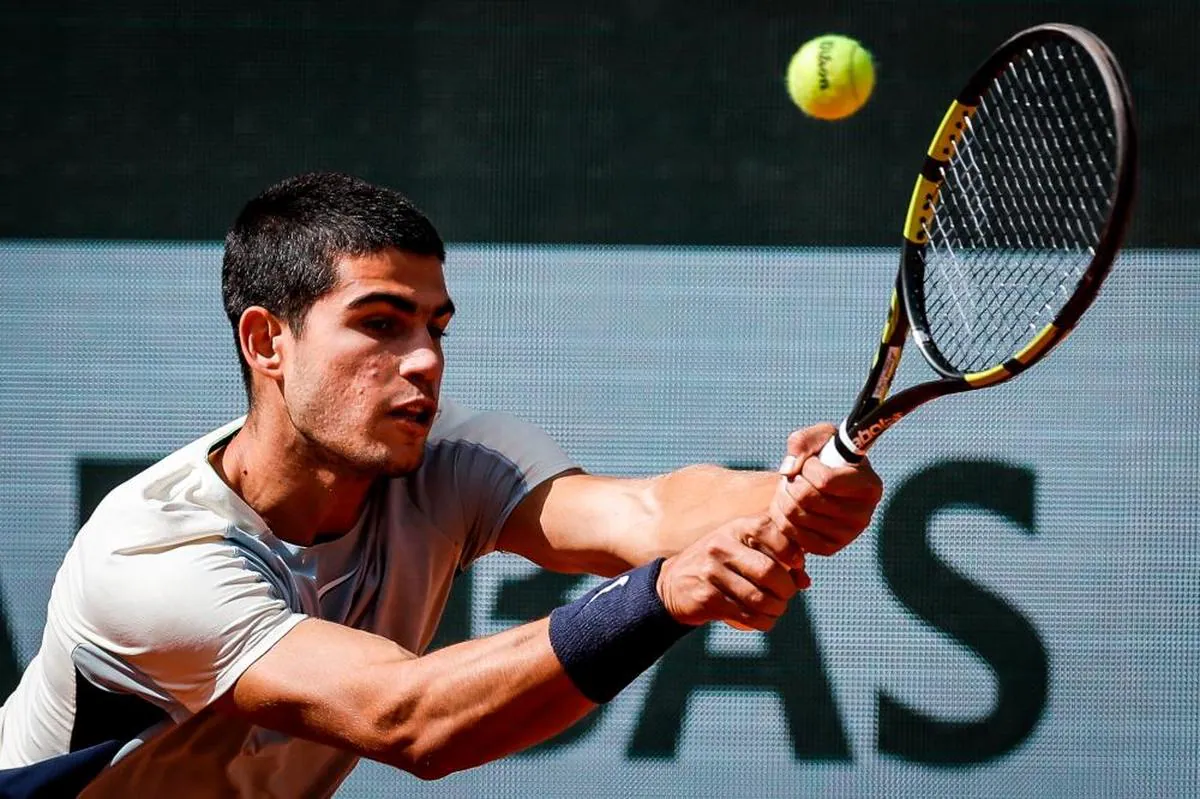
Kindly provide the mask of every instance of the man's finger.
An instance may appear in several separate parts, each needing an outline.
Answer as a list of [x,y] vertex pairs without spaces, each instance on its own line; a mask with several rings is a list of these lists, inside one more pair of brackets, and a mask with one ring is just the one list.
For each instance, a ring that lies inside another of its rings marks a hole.
[[800,472],[800,468],[804,461],[814,455],[818,454],[825,444],[835,433],[836,429],[831,423],[820,423],[804,429],[792,432],[787,439],[787,452],[777,471],[787,477],[794,477]]
[[819,458],[808,458],[799,465],[798,473],[812,488],[822,495],[859,500],[873,503],[878,501],[882,493],[882,482],[866,460],[855,466],[830,467],[820,462]]
[[[783,565],[771,557],[752,547],[741,547],[728,561],[728,569],[749,583],[756,590],[764,593],[780,602],[779,611],[781,613],[787,602],[794,594],[796,589],[790,574],[790,567]],[[761,612],[766,608],[750,608]],[[733,583],[741,585],[736,579]]]
[[791,568],[803,564],[803,551],[799,545],[783,532],[784,525],[777,522],[773,519],[771,524],[764,525],[760,528],[752,532],[748,532],[742,536],[742,543],[766,554],[784,566]]
[[720,592],[723,597],[731,602],[743,613],[749,616],[766,616],[773,619],[779,617],[786,610],[787,602],[733,570],[727,569],[715,574],[712,579],[714,585]]

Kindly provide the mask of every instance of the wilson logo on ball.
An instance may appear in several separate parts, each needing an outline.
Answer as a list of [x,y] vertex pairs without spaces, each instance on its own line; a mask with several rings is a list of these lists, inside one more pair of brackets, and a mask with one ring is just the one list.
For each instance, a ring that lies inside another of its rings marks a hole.
[[821,41],[819,45],[819,51],[817,64],[820,90],[826,91],[830,88],[831,84],[829,76],[829,65],[833,58],[832,53],[835,46],[835,42],[827,39]]

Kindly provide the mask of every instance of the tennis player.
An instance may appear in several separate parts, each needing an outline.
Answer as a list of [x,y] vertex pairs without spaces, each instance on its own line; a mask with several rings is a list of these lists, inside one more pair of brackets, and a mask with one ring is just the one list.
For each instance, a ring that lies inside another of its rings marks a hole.
[[[402,196],[347,176],[321,172],[283,181],[247,204],[226,236],[222,284],[249,397],[249,414],[182,448],[110,493],[75,538],[53,585],[42,646],[0,712],[0,791],[6,795],[314,797],[331,795],[363,756],[430,779],[493,760],[556,734],[620,691],[693,627],[717,620],[769,630],[796,592],[808,586],[803,553],[834,554],[864,530],[882,491],[871,468],[829,470],[813,456],[834,431],[824,424],[791,435],[780,475],[695,466],[651,479],[617,479],[586,474],[542,431],[505,414],[476,412],[439,396],[444,363],[441,341],[455,311],[443,278],[444,245],[430,222]],[[611,578],[547,618],[426,654],[455,576],[478,558],[496,550],[515,552],[550,570],[593,573]]]

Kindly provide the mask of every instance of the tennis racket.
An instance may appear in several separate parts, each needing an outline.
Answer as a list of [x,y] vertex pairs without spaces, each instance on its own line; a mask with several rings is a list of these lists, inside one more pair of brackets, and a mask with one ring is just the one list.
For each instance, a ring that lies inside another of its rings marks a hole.
[[[864,385],[852,409],[819,457],[829,466],[859,463],[880,435],[919,406],[939,397],[1003,384],[1041,360],[1067,336],[1096,297],[1120,247],[1130,217],[1136,172],[1136,139],[1130,94],[1116,59],[1104,43],[1083,28],[1058,24],[1031,27],[1002,44],[978,69],[949,108],[930,145],[905,217],[903,251],[882,339]],[[909,332],[937,378],[888,395]]]

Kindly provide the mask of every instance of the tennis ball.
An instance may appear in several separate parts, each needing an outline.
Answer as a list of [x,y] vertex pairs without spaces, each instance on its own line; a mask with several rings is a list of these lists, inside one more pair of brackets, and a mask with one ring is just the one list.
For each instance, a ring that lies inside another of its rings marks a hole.
[[841,119],[854,113],[866,103],[874,87],[875,77],[874,65],[870,53],[855,40],[841,35],[827,34],[808,41],[793,56],[788,66],[786,80],[788,92],[795,104],[807,115],[826,120]]

